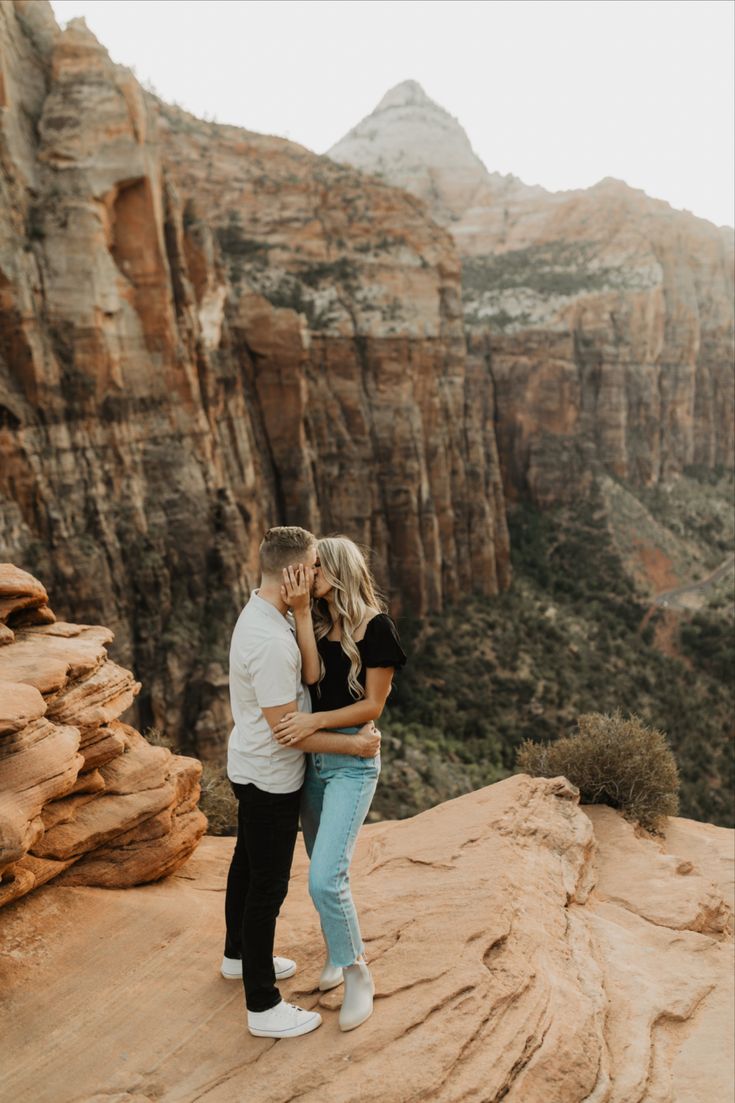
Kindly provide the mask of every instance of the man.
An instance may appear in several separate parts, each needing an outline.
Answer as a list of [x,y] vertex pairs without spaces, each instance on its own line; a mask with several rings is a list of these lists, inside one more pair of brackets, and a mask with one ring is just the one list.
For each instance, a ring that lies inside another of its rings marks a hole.
[[284,567],[302,565],[311,577],[317,557],[316,537],[300,527],[276,527],[266,532],[260,547],[261,584],[242,611],[233,632],[230,651],[230,697],[234,723],[228,745],[228,776],[238,801],[238,833],[227,881],[225,910],[227,932],[221,972],[225,978],[243,978],[249,1031],[256,1036],[283,1038],[306,1034],[320,1026],[322,1016],[282,1000],[275,981],[294,975],[297,965],[288,959],[273,956],[276,919],[286,895],[298,827],[300,795],[305,769],[304,752],[336,753],[372,757],[379,751],[380,737],[371,721],[356,735],[321,732],[300,741],[298,749],[280,745],[272,733],[284,715],[295,710],[310,711],[310,697],[301,680],[301,659],[291,615],[280,594]]

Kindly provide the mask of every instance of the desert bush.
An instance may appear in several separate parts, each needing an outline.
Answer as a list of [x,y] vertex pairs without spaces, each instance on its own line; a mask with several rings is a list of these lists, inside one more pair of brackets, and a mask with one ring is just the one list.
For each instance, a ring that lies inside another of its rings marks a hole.
[[237,831],[237,801],[223,767],[205,761],[201,778],[201,794],[199,806],[208,819],[208,835],[235,835]]
[[155,746],[162,746],[172,751],[172,753],[176,753],[174,741],[173,737],[167,733],[153,726],[149,726],[142,733],[147,742]]
[[[200,783],[201,791],[199,806],[208,819],[208,833],[214,835],[235,835],[237,831],[237,802],[223,766],[204,761]],[[143,734],[147,741],[153,745],[166,747],[174,753],[178,753],[172,738],[166,733],[155,727],[148,727]]]
[[546,745],[527,740],[519,748],[516,765],[517,770],[536,776],[551,777],[563,775],[579,788],[582,803],[603,803],[619,810],[627,817],[650,831],[659,832],[665,817],[678,813],[678,772],[676,762],[663,733],[647,726],[633,713],[625,719],[619,709],[612,714],[588,713],[577,717],[578,731]]

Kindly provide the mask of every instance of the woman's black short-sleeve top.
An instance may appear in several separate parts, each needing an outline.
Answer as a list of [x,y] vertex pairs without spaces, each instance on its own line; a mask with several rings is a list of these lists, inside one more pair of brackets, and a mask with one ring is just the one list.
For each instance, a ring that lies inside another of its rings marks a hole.
[[[321,683],[309,687],[313,711],[327,711],[342,708],[355,703],[355,699],[350,692],[348,682],[350,659],[343,650],[339,640],[331,640],[323,637],[316,643],[324,664],[325,673]],[[378,613],[368,622],[364,636],[357,644],[362,660],[362,666],[357,679],[364,688],[366,683],[366,670],[370,667],[391,667],[400,668],[408,661],[401,647],[397,629],[391,617],[384,613]]]

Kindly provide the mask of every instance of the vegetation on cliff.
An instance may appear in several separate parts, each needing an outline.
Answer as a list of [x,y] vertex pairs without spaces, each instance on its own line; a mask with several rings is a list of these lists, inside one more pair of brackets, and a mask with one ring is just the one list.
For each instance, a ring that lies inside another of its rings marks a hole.
[[651,831],[661,831],[667,817],[677,814],[679,781],[676,762],[663,733],[645,726],[636,715],[625,717],[617,710],[612,716],[592,713],[578,717],[578,730],[571,735],[541,745],[527,739],[518,751],[517,766],[521,772],[549,778],[564,776],[579,789],[582,803],[607,805],[619,810],[628,818]]
[[[411,660],[398,678],[380,726],[383,733],[383,773],[369,818],[401,818],[506,777],[517,767],[536,773],[538,757],[517,759],[523,744],[553,744],[554,772],[564,773],[580,750],[579,729],[586,715],[635,715],[635,721],[621,721],[626,746],[648,742],[650,753],[630,815],[652,828],[659,815],[673,814],[676,789],[670,752],[678,766],[680,815],[728,826],[733,823],[731,796],[735,775],[729,744],[732,719],[733,577],[728,573],[703,592],[697,611],[656,606],[637,575],[633,539],[621,543],[620,523],[630,524],[618,497],[630,488],[597,485],[590,497],[571,506],[541,512],[527,504],[516,505],[510,515],[514,581],[510,590],[492,599],[476,594],[425,621],[403,619],[400,627]],[[645,505],[650,524],[662,527],[648,533],[639,515],[635,536],[640,545],[655,538],[667,546],[680,572],[704,576],[731,545],[733,474],[707,474],[693,470],[665,492],[642,492],[626,508]],[[214,833],[230,833],[236,821],[233,799],[222,768],[208,763],[202,782],[202,804]],[[582,789],[582,800],[605,800],[592,794],[582,773],[569,778]]]
[[[592,712],[637,714],[643,724],[665,732],[679,767],[681,815],[725,825],[732,824],[731,796],[735,772],[729,747],[733,703],[730,682],[733,611],[731,575],[709,604],[694,612],[678,610],[672,633],[661,639],[670,611],[656,606],[633,578],[618,548],[605,501],[598,487],[588,499],[541,513],[529,504],[517,504],[509,515],[514,576],[512,589],[490,600],[475,594],[424,624],[402,623],[411,659],[399,681],[383,724],[386,766],[374,805],[383,815],[409,814],[439,799],[497,780],[512,772],[519,746],[526,740],[549,741],[572,734],[579,715]],[[681,519],[686,511],[677,508],[683,535],[692,536],[693,526]],[[720,523],[713,521],[721,534],[729,523],[729,512],[723,509]],[[667,503],[672,523],[676,503]]]

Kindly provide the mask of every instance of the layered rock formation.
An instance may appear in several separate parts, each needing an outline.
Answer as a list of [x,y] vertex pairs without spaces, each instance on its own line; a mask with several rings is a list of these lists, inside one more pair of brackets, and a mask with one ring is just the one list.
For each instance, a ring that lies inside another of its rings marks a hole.
[[45,589],[35,578],[9,564],[0,564],[0,907],[54,878],[64,884],[123,886],[159,879],[179,867],[190,855],[206,827],[206,819],[198,809],[200,762],[174,755],[163,746],[152,746],[133,728],[119,719],[130,707],[141,686],[130,673],[107,658],[107,647],[113,636],[107,628],[58,621],[49,606]]
[[376,570],[396,613],[424,614],[471,587],[491,594],[509,583],[509,554],[487,366],[466,359],[457,253],[450,238],[410,196],[284,141],[199,121],[144,94],[129,70],[116,66],[80,19],[59,32],[46,0],[0,7],[3,103],[0,142],[0,537],[3,555],[42,576],[66,604],[62,615],[109,624],[116,634],[115,658],[146,676],[136,707],[139,725],[167,726],[179,744],[204,755],[219,753],[230,723],[224,669],[231,627],[257,578],[256,550],[264,527],[297,522],[320,532],[342,530],[375,548]]
[[642,486],[666,482],[689,465],[732,467],[735,460],[733,341],[733,233],[608,177],[590,189],[552,193],[485,170],[457,121],[431,101],[414,81],[408,81],[389,92],[375,111],[329,151],[331,156],[405,187],[424,199],[436,218],[447,223],[462,257],[464,310],[473,362],[484,364],[493,377],[498,445],[508,495],[529,495],[545,505],[579,494],[597,469]]
[[[318,921],[307,896],[307,859],[299,842],[291,887],[279,924],[278,949],[298,959],[298,974],[281,986],[285,996],[321,1010],[325,1022],[315,1033],[286,1043],[254,1038],[245,1031],[242,987],[220,979],[223,893],[232,840],[206,838],[179,875],[143,890],[99,894],[52,886],[3,914],[3,1040],[16,1057],[4,1070],[6,1092],[18,1103],[91,1103],[102,1098],[131,1103],[160,1099],[217,1103],[286,1103],[295,1097],[308,1103],[379,1103],[499,1101],[510,1103],[662,1103],[710,1103],[731,1098],[733,832],[687,820],[671,819],[664,839],[642,837],[611,808],[581,808],[565,779],[541,780],[519,775],[431,810],[411,820],[368,826],[360,835],[352,879],[377,992],[372,1019],[349,1035],[338,1032],[339,990],[320,996],[317,985],[323,950]],[[89,1037],[102,1023],[106,1046],[89,1046]]]

